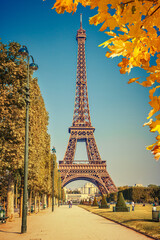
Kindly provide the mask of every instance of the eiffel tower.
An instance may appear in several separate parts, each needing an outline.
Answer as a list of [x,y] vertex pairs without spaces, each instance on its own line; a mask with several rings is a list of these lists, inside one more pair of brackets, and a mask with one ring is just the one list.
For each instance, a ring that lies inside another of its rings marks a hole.
[[[65,155],[63,161],[59,161],[59,168],[61,173],[62,187],[66,186],[69,183],[76,180],[86,180],[91,182],[97,186],[102,194],[105,194],[118,191],[117,189],[108,173],[106,169],[106,161],[102,161],[95,141],[94,134],[95,129],[92,125],[91,122],[89,106],[88,98],[87,83],[86,71],[85,50],[86,31],[82,27],[82,14],[80,17],[80,28],[77,32],[76,39],[78,43],[77,73],[76,86],[75,103],[72,126],[69,129],[70,136],[68,144]],[[86,147],[87,151],[88,159],[87,163],[79,160],[77,164],[74,160],[77,142],[82,142],[82,141],[86,143]]]

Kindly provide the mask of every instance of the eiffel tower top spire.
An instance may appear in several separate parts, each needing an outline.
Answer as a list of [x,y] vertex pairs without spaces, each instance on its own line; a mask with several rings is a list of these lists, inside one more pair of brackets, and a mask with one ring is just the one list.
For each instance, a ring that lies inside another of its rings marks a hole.
[[82,14],[80,14],[80,28],[77,32],[77,34],[76,38],[77,42],[83,42],[85,45],[86,36],[86,32],[82,27]]
[[80,14],[80,28],[82,28],[82,14]]
[[76,38],[78,45],[77,67],[76,87],[75,102],[73,118],[72,126],[69,130],[74,127],[86,128],[90,127],[93,128],[91,125],[90,112],[89,108],[88,95],[87,84],[86,69],[85,50],[86,31],[82,28],[82,13],[80,16],[80,28],[77,32]]

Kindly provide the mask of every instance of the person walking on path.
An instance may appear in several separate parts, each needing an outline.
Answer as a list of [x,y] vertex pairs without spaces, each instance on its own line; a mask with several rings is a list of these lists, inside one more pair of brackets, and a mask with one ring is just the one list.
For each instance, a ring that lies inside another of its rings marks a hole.
[[132,211],[134,211],[135,204],[133,200],[132,203]]

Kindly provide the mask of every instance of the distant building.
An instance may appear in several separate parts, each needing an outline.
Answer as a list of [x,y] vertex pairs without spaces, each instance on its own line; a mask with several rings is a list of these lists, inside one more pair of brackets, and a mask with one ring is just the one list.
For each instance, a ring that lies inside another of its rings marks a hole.
[[143,184],[135,184],[135,187],[143,187]]
[[68,192],[68,190],[65,186],[66,197],[66,201],[72,200],[73,203],[79,203],[81,200],[86,199],[84,200],[89,200],[90,198],[94,199],[94,196],[98,194],[99,194],[99,189],[93,184],[88,182],[82,187],[78,188],[78,191],[81,193],[75,194],[66,193]]
[[82,187],[77,189],[83,194],[94,195],[99,193],[99,191],[97,187],[93,184],[89,182],[88,182]]

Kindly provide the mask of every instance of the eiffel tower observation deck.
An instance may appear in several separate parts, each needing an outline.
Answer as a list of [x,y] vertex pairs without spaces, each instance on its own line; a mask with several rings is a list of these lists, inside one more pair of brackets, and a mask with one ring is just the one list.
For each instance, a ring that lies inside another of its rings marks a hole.
[[[74,110],[72,126],[69,129],[70,136],[67,147],[65,155],[63,161],[59,161],[59,166],[61,173],[62,187],[66,186],[70,182],[78,180],[86,180],[91,182],[97,186],[102,194],[106,194],[112,192],[116,192],[117,189],[108,173],[106,169],[106,161],[102,161],[101,157],[98,150],[94,136],[95,129],[92,125],[91,122],[89,106],[88,97],[87,83],[86,68],[85,51],[86,31],[82,27],[82,15],[80,15],[80,28],[77,32],[76,38],[78,45],[77,67],[76,88]],[[86,147],[88,159],[85,163],[77,163],[74,161],[77,142],[82,142],[82,141],[86,143]]]

